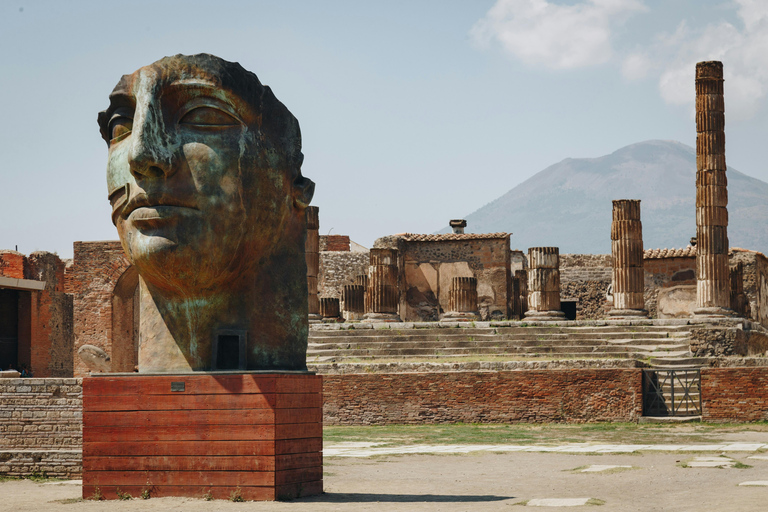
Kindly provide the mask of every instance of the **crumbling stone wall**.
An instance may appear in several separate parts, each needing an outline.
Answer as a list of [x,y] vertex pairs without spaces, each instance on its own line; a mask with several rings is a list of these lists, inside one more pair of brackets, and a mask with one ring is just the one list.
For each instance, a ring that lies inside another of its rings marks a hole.
[[576,301],[576,320],[604,318],[611,305],[606,299],[606,294],[612,281],[612,255],[572,254],[560,254],[560,265],[561,301]]
[[318,282],[318,296],[325,298],[341,298],[343,285],[354,284],[354,277],[360,274],[367,274],[370,261],[369,252],[321,251]]
[[[70,285],[73,295],[74,323],[74,353],[84,344],[96,345],[112,356],[112,327],[113,323],[112,310],[113,292],[118,281],[130,266],[118,241],[101,241],[97,242],[74,242],[74,261],[71,272]],[[86,376],[89,370],[79,357],[74,357],[74,376]],[[125,312],[115,312],[121,315]]]
[[420,373],[323,375],[324,425],[338,425],[426,424],[463,422],[472,423],[553,422],[634,421],[642,414],[641,369],[579,369],[575,370],[528,370],[489,372],[479,371]]

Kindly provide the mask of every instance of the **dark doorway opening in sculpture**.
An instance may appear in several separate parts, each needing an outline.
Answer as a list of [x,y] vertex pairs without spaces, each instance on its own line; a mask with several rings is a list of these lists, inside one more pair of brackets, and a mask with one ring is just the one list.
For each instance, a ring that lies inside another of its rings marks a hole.
[[19,303],[17,290],[0,289],[0,370],[7,370],[11,365],[14,369],[18,369],[18,320],[19,314],[18,303]]
[[247,366],[246,354],[247,340],[247,331],[242,331],[227,330],[225,331],[219,331],[213,341],[213,353],[212,370],[245,370]]

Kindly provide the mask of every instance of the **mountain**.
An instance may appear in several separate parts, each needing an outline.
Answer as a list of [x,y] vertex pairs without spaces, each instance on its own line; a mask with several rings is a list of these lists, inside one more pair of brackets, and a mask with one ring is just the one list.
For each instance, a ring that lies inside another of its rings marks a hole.
[[[561,253],[610,253],[610,229],[613,199],[640,199],[645,248],[684,248],[696,233],[695,216],[695,189],[696,155],[693,148],[675,141],[652,140],[627,146],[603,157],[578,159],[568,158],[541,171],[495,200],[467,216],[467,232],[512,232],[511,247],[525,251],[530,246],[559,246]],[[730,168],[728,172],[729,210],[729,245],[768,253],[768,184]]]

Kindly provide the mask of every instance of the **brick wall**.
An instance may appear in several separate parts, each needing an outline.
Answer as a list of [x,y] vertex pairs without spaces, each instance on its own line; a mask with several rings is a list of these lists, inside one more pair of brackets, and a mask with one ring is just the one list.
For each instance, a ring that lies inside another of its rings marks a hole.
[[350,251],[350,241],[349,236],[343,235],[319,235],[319,251]]
[[742,422],[768,420],[768,367],[755,367],[753,368],[706,368],[701,370],[701,389],[703,405],[703,417],[704,421],[721,422]]
[[542,371],[530,370],[495,372],[455,372],[435,373],[324,375],[324,421],[326,425],[403,424],[470,422],[489,423],[545,422],[630,421],[635,421],[642,413],[641,369],[581,369]]
[[82,422],[82,388],[80,379],[34,379],[0,379],[0,475],[21,476],[45,472],[48,476],[70,478],[78,477],[81,472]]
[[[73,296],[74,320],[74,352],[76,353],[80,346],[88,344],[101,348],[112,356],[112,294],[119,279],[130,266],[118,241],[101,241],[97,242],[74,242],[74,261],[69,274],[68,285],[71,289]],[[79,357],[74,357],[74,376],[83,376],[88,373],[88,369]]]
[[24,255],[18,252],[10,250],[0,250],[0,276],[9,278],[22,279],[24,278],[24,262],[25,258]]

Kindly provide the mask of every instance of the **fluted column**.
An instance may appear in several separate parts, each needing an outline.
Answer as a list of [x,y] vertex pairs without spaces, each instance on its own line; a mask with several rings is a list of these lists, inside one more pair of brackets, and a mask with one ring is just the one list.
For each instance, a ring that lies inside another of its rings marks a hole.
[[442,316],[442,319],[451,320],[474,320],[479,318],[478,309],[477,279],[473,277],[454,277],[451,281],[449,292],[449,311]]
[[397,284],[398,279],[397,268],[397,257],[398,251],[394,249],[370,249],[370,262],[368,278],[369,285],[367,294],[369,311],[366,312],[364,321],[369,322],[392,321],[401,321],[397,314],[399,299]]
[[723,67],[721,62],[709,61],[696,64],[696,101],[697,149],[696,203],[697,247],[696,267],[697,273],[697,307],[694,312],[698,315],[731,315],[727,232],[728,218],[727,205],[728,201],[725,153],[723,78]]
[[613,293],[614,303],[613,308],[608,314],[613,317],[627,317],[648,316],[644,308],[644,277],[642,227],[640,212],[640,200],[613,200],[613,218],[611,228],[611,235],[613,267]]
[[307,236],[305,244],[305,252],[307,268],[308,296],[308,316],[310,322],[319,322],[322,317],[320,313],[320,306],[318,298],[319,253],[319,208],[315,206],[309,206],[306,208],[307,232]]
[[559,260],[559,247],[533,247],[528,250],[529,265],[528,272],[528,310],[525,315],[526,318],[547,320],[564,319],[565,315],[560,309],[560,283]]
[[338,298],[325,297],[319,299],[320,307],[320,313],[324,321],[325,320],[337,320],[340,316],[340,304]]
[[360,320],[365,312],[365,287],[361,284],[351,284],[349,285],[344,285],[342,289],[343,317],[347,320]]

